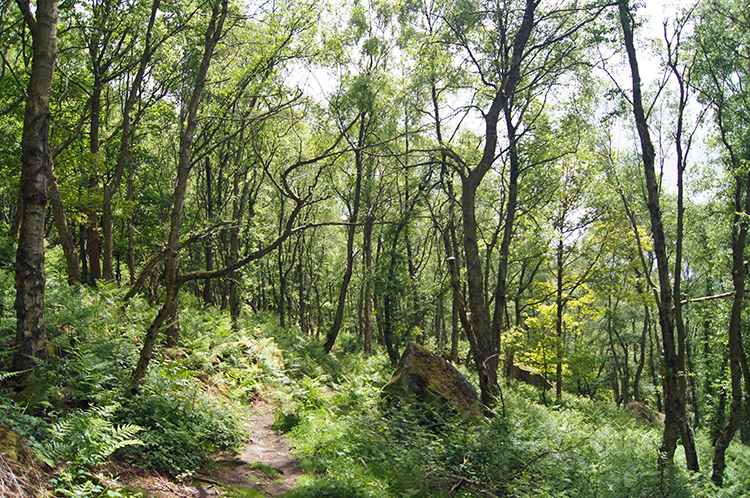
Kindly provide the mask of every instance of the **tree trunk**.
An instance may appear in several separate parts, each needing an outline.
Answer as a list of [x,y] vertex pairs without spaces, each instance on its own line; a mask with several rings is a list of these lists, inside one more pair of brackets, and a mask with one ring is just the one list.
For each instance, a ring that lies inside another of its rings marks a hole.
[[663,438],[660,450],[660,462],[673,462],[678,437],[681,436],[686,456],[688,470],[698,471],[698,462],[692,430],[685,412],[685,403],[681,397],[679,364],[674,332],[675,326],[672,310],[673,300],[666,249],[666,245],[659,202],[659,187],[655,173],[655,152],[651,140],[642,101],[640,78],[633,36],[633,22],[627,0],[619,0],[619,15],[630,65],[633,88],[633,112],[641,144],[648,199],[647,204],[649,211],[659,278],[659,318],[662,334],[663,360],[663,377],[665,424]]
[[153,55],[152,38],[156,17],[159,10],[160,0],[153,0],[149,22],[143,43],[144,47],[137,72],[131,84],[123,110],[122,134],[119,151],[114,173],[109,184],[103,186],[102,220],[101,218],[104,243],[103,252],[103,277],[107,280],[114,280],[113,264],[114,234],[112,206],[113,197],[119,188],[125,169],[131,165],[131,150],[130,143],[132,136],[132,111],[140,95],[140,91],[147,67]]
[[178,278],[178,261],[180,233],[189,173],[191,168],[192,147],[197,126],[197,114],[210,63],[216,46],[221,35],[228,8],[228,0],[216,0],[212,7],[212,15],[206,32],[203,55],[187,110],[187,118],[184,132],[181,136],[180,143],[177,180],[173,194],[168,247],[165,266],[166,280],[166,292],[165,301],[160,311],[150,325],[147,332],[137,365],[130,380],[131,385],[140,384],[145,377],[160,327],[171,314],[176,306],[180,282]]
[[[503,231],[503,237],[500,249],[497,282],[495,290],[495,304],[492,325],[492,334],[499,339],[503,333],[510,326],[505,318],[507,314],[507,291],[508,267],[510,255],[510,249],[517,207],[518,185],[520,173],[520,163],[516,139],[516,128],[513,124],[510,109],[506,107],[504,111],[507,135],[509,139],[509,170],[508,199],[506,207]],[[560,364],[560,385],[558,390],[558,397],[562,391],[561,368]],[[509,367],[512,366],[512,355],[509,355]]]
[[[132,212],[128,215],[127,224],[128,257],[129,282],[132,287],[136,281],[135,251],[134,234],[135,233]],[[128,202],[132,202],[133,198],[134,171],[132,162],[130,162],[128,166],[127,199]]]
[[[647,335],[649,329],[650,315],[648,304],[644,302],[644,314],[643,327],[640,341],[639,358],[638,365],[634,376],[633,391],[635,401],[641,401],[640,392],[640,381],[645,364],[646,354],[645,356]],[[638,289],[639,294],[642,294],[642,290]]]
[[101,159],[99,141],[99,134],[101,111],[101,101],[102,83],[99,66],[98,53],[98,43],[95,39],[91,46],[90,53],[94,77],[91,100],[91,110],[90,133],[89,151],[93,162],[88,184],[89,196],[87,235],[87,242],[89,266],[89,285],[96,286],[96,281],[101,279],[102,275],[100,261],[100,253],[98,223],[98,216],[94,200],[98,195],[99,182],[98,178]]
[[[485,127],[485,142],[481,159],[475,168],[462,178],[461,206],[463,211],[464,249],[468,288],[468,300],[471,313],[469,337],[472,347],[475,366],[478,372],[482,403],[488,408],[493,406],[500,389],[497,379],[497,372],[499,348],[499,337],[491,325],[489,313],[485,296],[478,241],[475,199],[477,190],[482,180],[494,162],[498,141],[497,128],[500,112],[508,109],[510,97],[515,93],[520,78],[521,64],[526,46],[534,26],[534,16],[538,1],[527,0],[521,25],[515,35],[513,41],[512,56],[507,74],[497,89],[490,107],[484,115]],[[514,137],[508,137],[512,142]]]
[[564,305],[563,296],[564,247],[563,232],[563,222],[561,219],[560,226],[560,231],[557,250],[556,267],[557,272],[556,279],[557,286],[556,291],[556,323],[555,321],[557,342],[556,349],[556,398],[561,400],[562,392],[562,367],[563,345],[563,309]]
[[[206,213],[209,223],[213,223],[214,219],[213,175],[211,164],[210,155],[205,158],[205,177],[206,199]],[[207,279],[204,282],[202,297],[204,305],[214,306],[215,302],[212,281],[212,279]],[[213,247],[212,242],[210,239],[205,242],[204,252],[205,250],[205,267],[207,271],[213,271]]]
[[741,353],[740,361],[741,369],[743,374],[745,390],[745,417],[741,432],[741,442],[746,445],[750,444],[750,370],[744,348]]
[[49,177],[49,199],[52,207],[55,223],[65,258],[68,272],[68,283],[71,285],[77,284],[81,282],[81,273],[79,261],[74,242],[71,236],[67,219],[62,202],[58,181],[55,173],[54,164],[52,157],[48,157]]
[[363,232],[364,272],[364,294],[363,319],[364,351],[366,355],[372,355],[372,284],[371,280],[372,262],[372,232],[375,219],[370,212],[372,208],[369,196],[366,196],[366,205],[368,213],[364,221]]
[[743,178],[739,173],[735,179],[735,210],[732,239],[732,251],[733,259],[732,278],[735,291],[733,301],[728,333],[729,361],[729,367],[731,383],[731,401],[729,418],[726,425],[716,441],[712,472],[712,479],[718,486],[722,485],[725,466],[725,456],[726,450],[739,425],[742,411],[742,384],[741,357],[743,352],[741,339],[742,309],[747,270],[744,254],[748,229],[748,219],[750,215],[750,172]]
[[23,371],[35,367],[34,357],[41,360],[47,359],[46,338],[44,244],[44,228],[47,202],[50,115],[49,102],[57,50],[58,0],[40,0],[36,2],[35,17],[27,0],[16,0],[33,38],[33,56],[31,76],[27,92],[22,139],[22,167],[20,185],[21,217],[15,267],[17,332],[12,371]]
[[366,113],[362,113],[359,118],[359,122],[360,126],[357,147],[355,151],[355,161],[356,175],[354,197],[349,218],[349,225],[347,229],[347,258],[345,271],[342,279],[334,322],[328,333],[324,347],[325,353],[330,353],[334,345],[342,325],[348,287],[352,277],[354,262],[354,240],[358,218],[362,186],[363,168],[363,153],[362,148],[365,144],[366,132],[367,127],[365,121]]

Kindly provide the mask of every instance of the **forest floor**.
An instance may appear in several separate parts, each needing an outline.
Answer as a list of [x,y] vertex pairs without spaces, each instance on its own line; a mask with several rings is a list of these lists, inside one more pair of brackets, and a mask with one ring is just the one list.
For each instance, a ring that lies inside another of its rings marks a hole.
[[233,455],[221,455],[212,463],[198,471],[191,479],[181,483],[169,481],[157,475],[140,472],[126,473],[120,475],[120,483],[131,489],[143,490],[149,497],[162,498],[252,497],[282,497],[293,487],[303,472],[292,452],[287,439],[272,429],[274,421],[273,405],[263,400],[255,402],[247,411],[245,426],[249,438],[240,452]]

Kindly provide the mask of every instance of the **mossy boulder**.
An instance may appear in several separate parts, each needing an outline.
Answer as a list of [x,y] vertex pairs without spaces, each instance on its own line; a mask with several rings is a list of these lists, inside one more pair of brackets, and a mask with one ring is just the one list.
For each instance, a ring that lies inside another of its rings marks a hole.
[[664,423],[665,415],[643,403],[638,401],[632,401],[626,406],[624,410],[635,418],[639,422],[651,425],[663,425]]
[[390,380],[382,389],[385,394],[436,405],[448,405],[464,416],[475,418],[481,417],[481,405],[475,389],[459,371],[444,359],[423,346],[409,342],[395,371]]
[[23,444],[20,437],[10,430],[4,427],[0,427],[0,454],[4,460],[12,462],[18,462],[23,454]]

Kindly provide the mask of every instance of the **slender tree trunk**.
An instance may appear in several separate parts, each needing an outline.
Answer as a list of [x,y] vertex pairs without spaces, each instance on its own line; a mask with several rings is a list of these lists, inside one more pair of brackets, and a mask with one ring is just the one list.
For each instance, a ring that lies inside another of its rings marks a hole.
[[203,55],[187,110],[187,119],[184,132],[181,136],[180,143],[177,180],[172,198],[170,229],[165,267],[166,275],[166,294],[163,306],[148,328],[139,359],[130,381],[131,386],[140,384],[145,377],[159,330],[164,321],[173,314],[173,308],[177,306],[177,299],[180,283],[178,276],[178,260],[181,225],[184,211],[184,205],[191,162],[192,147],[197,126],[197,114],[211,59],[222,32],[228,9],[228,0],[216,0],[212,7],[212,16],[206,32]]
[[459,326],[459,322],[469,336],[471,326],[466,312],[463,295],[461,288],[460,267],[456,256],[457,252],[457,242],[455,239],[455,228],[453,224],[452,216],[449,216],[449,221],[443,233],[443,239],[452,290],[452,326],[451,349],[449,356],[449,360],[453,363],[458,363],[458,346],[461,328]]
[[42,360],[47,359],[45,300],[44,240],[48,174],[50,116],[49,103],[57,51],[58,0],[37,0],[34,15],[27,0],[16,0],[33,38],[33,54],[31,78],[28,86],[21,146],[22,150],[22,165],[20,185],[21,217],[15,268],[16,297],[15,304],[17,323],[16,348],[13,359],[12,371],[24,371],[35,367],[34,358]]
[[[495,290],[495,304],[492,325],[492,334],[499,339],[508,328],[509,324],[505,318],[508,312],[507,291],[508,268],[511,244],[517,207],[518,187],[520,172],[520,163],[516,138],[516,128],[513,124],[511,110],[506,107],[504,111],[507,135],[510,141],[509,148],[509,173],[508,196],[503,229],[503,237],[500,249],[497,282]],[[560,383],[558,391],[559,397],[562,389],[562,369],[560,364]],[[511,354],[506,360],[510,369],[513,359]]]
[[[393,314],[392,293],[387,290],[383,293],[384,315],[383,338],[389,358],[393,367],[398,365],[400,358],[397,346],[394,342],[394,323]],[[395,279],[396,253],[400,232],[404,225],[399,225],[394,234],[390,252],[391,257],[388,269],[388,281],[391,282]]]
[[[646,345],[647,335],[649,328],[650,314],[648,304],[644,302],[644,317],[639,349],[639,359],[637,368],[634,377],[633,388],[635,401],[641,401],[640,392],[640,381],[645,364],[646,354]],[[638,293],[642,293],[640,289]]]
[[666,249],[666,245],[659,202],[659,187],[655,172],[655,152],[651,140],[642,101],[640,78],[633,35],[633,21],[627,0],[619,0],[619,14],[632,76],[633,90],[633,111],[637,128],[641,143],[648,198],[647,202],[650,218],[659,278],[659,319],[662,331],[664,408],[665,412],[665,426],[660,452],[662,463],[673,462],[678,437],[682,437],[688,470],[698,471],[698,462],[692,430],[686,415],[684,399],[681,398],[679,361],[675,339],[675,325],[672,310],[673,300]]
[[[92,205],[89,210],[88,216],[87,235],[87,243],[89,266],[89,279],[88,283],[92,286],[96,286],[98,280],[102,279],[100,259],[99,233],[98,226],[98,217],[95,207]],[[96,197],[96,192],[99,186],[96,173],[89,176],[89,192],[92,197]]]
[[[277,309],[279,320],[279,325],[283,330],[286,326],[286,276],[284,269],[283,251],[280,249],[277,253],[278,286]],[[283,216],[283,204],[282,202],[281,216]],[[281,226],[282,220],[280,217],[279,223]]]
[[[695,375],[690,375],[689,384],[693,409],[693,426],[697,429],[701,427],[699,409],[701,404],[698,397]],[[686,365],[690,372],[696,372],[695,368],[694,359],[695,356],[693,339],[695,334],[688,334],[686,338]]]
[[[206,199],[206,205],[207,215],[209,223],[213,223],[214,217],[213,177],[211,165],[210,156],[207,156],[205,160],[205,177]],[[202,295],[203,303],[211,306],[215,305],[215,301],[212,282],[212,278],[204,281],[204,286]],[[210,239],[205,242],[204,252],[205,250],[205,266],[207,271],[213,271],[213,247],[212,242]]]
[[731,384],[731,401],[729,417],[726,425],[716,441],[712,472],[712,479],[718,486],[722,486],[725,467],[725,456],[726,450],[739,425],[742,412],[742,381],[741,358],[743,353],[741,340],[742,310],[747,270],[745,259],[745,250],[748,227],[748,219],[750,215],[750,172],[744,178],[738,173],[735,179],[735,211],[732,238],[732,249],[733,261],[732,276],[735,294],[733,300],[728,333],[729,345],[729,365]]
[[79,225],[78,242],[78,248],[80,256],[81,268],[81,282],[88,282],[89,278],[88,259],[86,252],[86,246],[87,230],[85,225]]
[[[456,233],[454,207],[455,196],[453,186],[453,182],[449,173],[447,156],[444,151],[441,155],[441,175],[444,187],[449,198],[448,211],[448,220],[443,232],[443,245],[447,263],[451,285],[451,344],[449,356],[449,361],[454,364],[458,363],[458,348],[461,330],[460,325],[464,327],[468,337],[470,325],[466,313],[463,295],[461,289],[460,265],[458,260],[459,254],[458,238]],[[442,144],[443,140],[437,89],[433,82],[431,89],[436,135],[438,143]]]
[[557,266],[556,279],[557,283],[556,296],[556,336],[557,340],[556,351],[556,396],[558,400],[562,397],[562,367],[563,345],[563,310],[564,306],[563,295],[564,248],[563,233],[563,223],[561,220],[556,260]]
[[[614,379],[612,383],[613,389],[613,400],[619,407],[622,402],[619,386],[619,382],[621,369],[616,347],[614,340],[614,336],[612,322],[612,313],[610,310],[607,314],[607,329],[609,341],[614,363],[615,370],[614,375]],[[612,310],[611,301],[611,295],[609,298],[609,304],[608,308]]]
[[81,282],[81,273],[79,261],[74,242],[71,236],[67,219],[62,202],[58,181],[55,173],[54,164],[52,157],[48,157],[49,177],[49,199],[52,207],[55,223],[65,258],[68,272],[68,283],[71,285],[77,284]]
[[[128,258],[129,281],[131,286],[135,285],[136,279],[135,251],[134,234],[134,226],[132,213],[129,213],[127,221]],[[128,166],[127,199],[129,203],[133,201],[134,169],[131,161]]]
[[750,444],[750,368],[747,360],[747,356],[743,348],[740,359],[740,363],[744,379],[745,393],[745,417],[741,432],[741,442],[746,445]]
[[140,91],[147,67],[151,60],[153,53],[152,39],[155,23],[161,0],[153,0],[151,10],[149,22],[143,44],[143,51],[136,74],[133,78],[123,110],[122,134],[120,144],[120,148],[113,176],[108,185],[104,185],[103,192],[102,215],[102,227],[104,243],[103,252],[103,277],[107,280],[114,280],[113,265],[114,235],[112,206],[113,198],[119,187],[126,168],[132,168],[131,160],[132,118],[132,111],[140,95]]
[[102,83],[99,66],[98,43],[95,38],[90,48],[94,79],[92,89],[89,151],[93,162],[93,171],[90,172],[88,185],[90,201],[88,208],[87,243],[89,264],[89,284],[93,286],[102,278],[100,259],[98,216],[96,209],[96,204],[93,200],[97,198],[99,189],[98,170],[101,160],[99,140],[99,133],[101,113],[101,101]]
[[494,405],[496,396],[500,394],[500,387],[497,381],[497,368],[499,361],[499,338],[497,331],[493,329],[485,295],[478,240],[475,200],[477,190],[482,180],[494,162],[498,141],[497,126],[501,111],[508,111],[510,97],[515,93],[520,78],[521,64],[526,46],[534,26],[534,17],[538,1],[534,0],[526,0],[524,13],[521,25],[513,38],[512,55],[508,72],[501,85],[497,89],[491,105],[484,115],[485,127],[485,141],[481,159],[475,168],[462,178],[461,206],[463,211],[464,251],[467,274],[469,308],[471,312],[471,328],[469,336],[473,351],[475,367],[478,371],[482,402],[488,409]]
[[372,355],[372,284],[371,280],[372,264],[372,234],[375,218],[369,213],[372,208],[369,196],[366,196],[366,206],[368,213],[364,221],[363,232],[364,274],[364,308],[363,313],[364,351],[366,355]]
[[349,225],[347,231],[347,257],[346,266],[342,280],[338,299],[338,303],[333,324],[327,335],[326,341],[324,345],[324,349],[326,353],[330,353],[334,345],[342,325],[348,287],[352,277],[354,262],[354,240],[358,218],[362,188],[363,166],[363,152],[362,148],[365,144],[366,132],[367,127],[365,121],[366,113],[361,113],[359,120],[360,127],[359,129],[358,146],[355,152],[355,162],[356,174],[354,198],[349,219]]

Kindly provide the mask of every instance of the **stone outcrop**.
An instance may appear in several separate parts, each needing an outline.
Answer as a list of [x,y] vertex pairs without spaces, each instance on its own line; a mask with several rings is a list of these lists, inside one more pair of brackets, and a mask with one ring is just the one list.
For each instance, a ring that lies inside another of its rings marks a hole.
[[663,425],[664,423],[665,415],[643,403],[638,401],[631,401],[624,409],[627,413],[631,414],[634,418],[640,422],[652,425]]
[[526,365],[514,365],[507,366],[506,370],[506,374],[511,378],[539,388],[548,389],[554,389],[555,386],[539,372],[533,368]]
[[475,389],[458,370],[445,360],[423,346],[409,342],[403,354],[398,366],[389,382],[383,388],[383,393],[431,404],[446,404],[450,406],[463,416],[474,418],[481,416],[481,405]]

